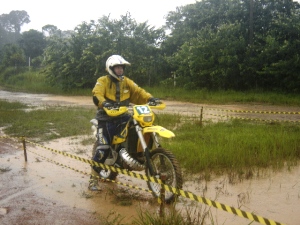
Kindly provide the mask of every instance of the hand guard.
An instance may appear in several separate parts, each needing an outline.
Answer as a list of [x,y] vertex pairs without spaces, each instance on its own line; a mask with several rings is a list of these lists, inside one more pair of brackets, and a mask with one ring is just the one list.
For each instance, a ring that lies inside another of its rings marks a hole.
[[153,97],[148,100],[148,105],[151,106],[155,106],[161,102],[159,98],[155,98]]

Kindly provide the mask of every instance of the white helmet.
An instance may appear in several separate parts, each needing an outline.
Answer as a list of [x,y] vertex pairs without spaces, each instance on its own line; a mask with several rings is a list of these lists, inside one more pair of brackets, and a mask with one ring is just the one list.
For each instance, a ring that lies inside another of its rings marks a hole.
[[121,65],[124,66],[124,70],[126,65],[130,65],[130,63],[125,60],[122,56],[118,55],[113,55],[109,57],[106,62],[106,69],[109,73],[112,76],[118,80],[123,79],[123,75],[119,76],[118,76],[114,73],[113,68],[115,66]]

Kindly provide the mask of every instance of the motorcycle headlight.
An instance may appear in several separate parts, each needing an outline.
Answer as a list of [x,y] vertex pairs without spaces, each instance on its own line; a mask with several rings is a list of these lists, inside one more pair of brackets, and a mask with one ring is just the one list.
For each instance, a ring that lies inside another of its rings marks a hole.
[[152,116],[144,116],[143,119],[144,122],[151,122],[152,120]]

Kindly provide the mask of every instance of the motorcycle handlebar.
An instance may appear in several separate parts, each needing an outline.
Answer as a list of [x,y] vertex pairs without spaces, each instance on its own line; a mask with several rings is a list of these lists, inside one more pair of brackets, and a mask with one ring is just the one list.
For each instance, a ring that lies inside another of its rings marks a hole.
[[[112,116],[118,116],[123,114],[133,109],[133,105],[125,106],[114,105],[113,107],[103,107],[103,108],[107,114],[107,115]],[[166,107],[165,103],[161,102],[157,103],[159,104],[154,105],[144,104],[146,105],[152,109],[155,109],[162,110]]]

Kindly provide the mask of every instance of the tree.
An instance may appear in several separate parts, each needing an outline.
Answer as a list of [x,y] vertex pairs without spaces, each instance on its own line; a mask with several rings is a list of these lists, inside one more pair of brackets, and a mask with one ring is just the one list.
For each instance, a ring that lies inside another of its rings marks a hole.
[[1,49],[5,44],[12,43],[16,43],[19,38],[20,38],[21,34],[20,35],[21,26],[26,23],[30,23],[29,17],[26,11],[12,11],[8,14],[4,14],[0,15],[0,51],[1,53]]
[[48,24],[49,25],[46,25],[42,27],[42,31],[45,37],[46,36],[52,36],[56,35],[61,36],[61,30],[58,29],[57,26],[52,25]]
[[9,43],[9,35],[7,31],[0,25],[0,52],[1,50],[5,44]]
[[14,44],[8,44],[4,46],[3,51],[3,59],[1,63],[1,66],[6,67],[16,67],[16,68],[24,65],[25,61],[24,53],[22,49],[18,45]]
[[22,47],[25,53],[26,58],[30,58],[31,60],[42,55],[44,50],[46,46],[46,41],[43,35],[43,33],[32,29],[28,31],[22,33],[21,39],[19,41],[20,46]]
[[91,87],[95,84],[95,80],[100,76],[105,74],[105,62],[110,55],[115,54],[120,54],[133,63],[131,67],[126,68],[126,74],[135,80],[141,85],[157,82],[158,82],[158,67],[162,58],[159,58],[159,45],[164,35],[163,29],[155,29],[146,23],[138,24],[128,13],[119,19],[112,20],[108,16],[104,16],[97,21],[90,21],[90,23],[84,22],[76,27],[73,35],[69,38],[52,37],[48,39],[49,45],[45,51],[46,59],[45,63],[46,67],[46,71],[48,76],[54,84],[60,83],[66,89],[77,87]]
[[191,82],[194,88],[199,88],[244,89],[261,88],[266,90],[299,91],[299,66],[294,63],[299,61],[300,7],[299,3],[290,1],[260,0],[205,0],[179,8],[174,12],[169,13],[167,19],[167,26],[170,30],[170,36],[162,45],[162,49],[171,66],[169,72],[174,71],[178,77],[184,77],[186,82]]
[[26,11],[22,10],[21,11],[17,10],[13,11],[12,11],[8,14],[2,14],[0,17],[0,22],[2,26],[5,29],[10,32],[13,32],[17,34],[20,34],[21,29],[22,25],[30,23],[30,18]]

